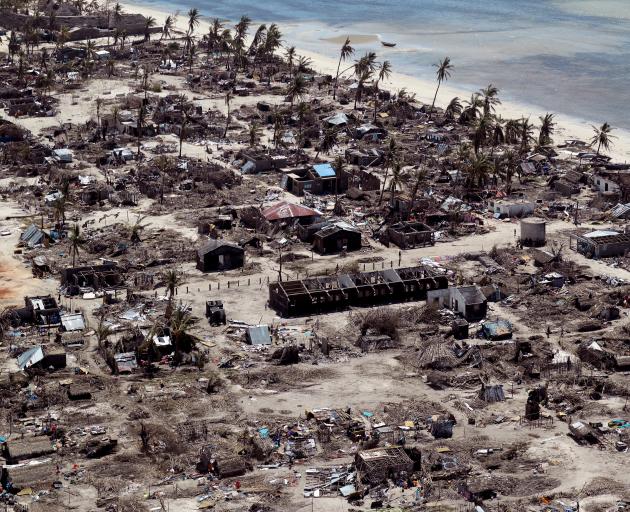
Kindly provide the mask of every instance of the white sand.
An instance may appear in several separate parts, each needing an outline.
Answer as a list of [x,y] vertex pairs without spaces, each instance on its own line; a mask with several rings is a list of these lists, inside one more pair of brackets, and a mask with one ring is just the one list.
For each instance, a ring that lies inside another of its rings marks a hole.
[[[393,91],[398,91],[404,88],[409,92],[415,93],[418,100],[427,103],[431,103],[436,85],[435,81],[418,78],[400,73],[392,73],[391,80],[383,85]],[[589,121],[556,113],[556,120],[558,124],[555,136],[556,143],[560,143],[565,139],[575,138],[587,141],[593,136],[592,124],[599,125],[605,120]],[[497,110],[504,118],[513,118],[530,117],[534,124],[538,123],[538,117],[543,115],[547,112],[534,106],[505,101]],[[617,129],[613,132],[616,137],[610,156],[617,161],[630,161],[630,132],[625,130]],[[335,75],[337,68],[338,60],[316,53],[298,49],[298,54],[303,55],[311,59],[315,68],[320,72]],[[473,91],[466,91],[452,87],[447,82],[440,87],[436,105],[444,107],[453,97],[457,96],[462,100],[469,99]],[[124,2],[126,12],[136,12],[149,16],[153,16],[159,24],[171,13],[158,9],[130,3]],[[186,16],[187,8],[181,7],[177,20],[177,27],[183,31],[186,29],[187,20]],[[204,20],[200,25],[197,31],[198,35],[206,34],[210,23]],[[365,35],[358,35],[359,38],[370,37]],[[287,41],[285,45],[291,45],[292,41]],[[592,97],[597,98],[595,90]],[[489,76],[489,83],[493,80]]]

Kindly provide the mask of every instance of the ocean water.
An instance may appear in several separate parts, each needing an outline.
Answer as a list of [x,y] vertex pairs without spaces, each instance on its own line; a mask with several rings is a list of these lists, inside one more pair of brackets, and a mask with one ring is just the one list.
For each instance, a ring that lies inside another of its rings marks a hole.
[[[389,59],[395,71],[424,79],[434,79],[435,69],[432,65],[445,56],[449,56],[455,66],[449,85],[472,92],[491,83],[499,87],[503,99],[597,123],[606,121],[619,128],[630,129],[630,116],[626,111],[630,103],[630,0],[274,0],[188,0],[187,5],[139,0],[143,3],[174,11],[180,8],[182,17],[189,7],[197,7],[205,16],[221,18],[233,22],[245,13],[256,22],[278,22],[287,44],[333,57],[337,57],[339,44],[329,39],[350,34],[376,36],[370,43],[354,44],[358,54],[371,50],[376,51],[380,59]],[[398,43],[394,49],[383,48],[377,38]]]

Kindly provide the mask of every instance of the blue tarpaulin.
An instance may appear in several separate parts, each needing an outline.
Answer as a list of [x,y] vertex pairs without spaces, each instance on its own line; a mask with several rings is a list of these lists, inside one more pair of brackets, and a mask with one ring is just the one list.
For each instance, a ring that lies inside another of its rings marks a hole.
[[336,175],[335,171],[329,162],[324,164],[319,164],[313,165],[313,170],[317,173],[319,177],[324,178],[337,176]]

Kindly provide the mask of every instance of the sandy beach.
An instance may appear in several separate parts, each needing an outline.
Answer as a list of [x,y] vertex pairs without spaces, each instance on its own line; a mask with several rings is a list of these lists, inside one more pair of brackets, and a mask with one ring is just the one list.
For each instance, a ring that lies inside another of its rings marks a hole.
[[[393,92],[397,92],[403,89],[416,95],[417,100],[431,104],[435,90],[435,81],[408,75],[402,70],[395,70],[389,81],[382,84]],[[593,133],[593,125],[601,125],[605,120],[594,120],[580,119],[554,111],[557,126],[554,138],[557,144],[566,139],[590,140]],[[504,118],[530,118],[535,125],[539,123],[538,118],[545,115],[546,111],[534,105],[523,104],[502,99],[502,103],[496,110]],[[180,6],[172,12],[131,2],[121,3],[127,12],[138,12],[146,16],[153,16],[159,24],[170,14],[177,12],[177,27],[183,32],[186,28],[186,17],[187,7]],[[338,59],[319,53],[301,49],[294,41],[284,40],[284,47],[296,46],[298,55],[302,55],[311,59],[314,67],[322,73],[335,74],[337,70]],[[609,155],[618,162],[630,162],[630,131],[616,128],[614,132],[616,138]],[[454,87],[447,82],[441,85],[435,104],[444,108],[455,95],[463,101],[469,99],[474,90],[466,90]],[[359,34],[346,34],[354,45],[372,43],[379,40],[379,35]],[[209,17],[203,17],[198,31],[199,35],[207,33],[209,26]],[[384,47],[377,54],[378,61],[387,59],[388,52],[401,51]],[[325,41],[342,44],[343,36],[325,39]],[[492,83],[493,77],[488,75],[488,83]],[[431,69],[426,71],[432,75],[435,71]],[[528,86],[525,79],[522,87]],[[282,23],[279,28],[282,32]]]

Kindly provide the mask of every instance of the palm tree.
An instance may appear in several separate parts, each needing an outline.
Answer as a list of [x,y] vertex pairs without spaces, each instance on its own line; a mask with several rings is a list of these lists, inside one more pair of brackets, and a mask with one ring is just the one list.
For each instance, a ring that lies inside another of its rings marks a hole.
[[483,104],[483,112],[484,116],[489,116],[494,114],[495,109],[496,105],[502,104],[498,97],[499,89],[491,83],[485,88],[479,91]]
[[113,37],[112,46],[115,47],[118,45],[122,33],[120,29],[121,28],[116,27],[114,30],[112,37]]
[[520,153],[522,154],[526,153],[529,149],[529,145],[533,138],[532,134],[533,128],[528,118],[522,118],[519,123],[520,131]]
[[[170,269],[163,274],[163,278],[165,282],[165,286],[168,293],[168,306],[167,310],[171,310],[172,302],[176,289],[182,282],[182,277],[178,271],[174,269]],[[167,314],[170,316],[170,313]]]
[[289,78],[291,81],[293,74],[293,66],[295,58],[296,52],[296,50],[294,46],[290,46],[286,51],[285,56],[286,54],[287,63],[289,67]]
[[125,42],[128,36],[127,30],[126,29],[122,29],[120,33],[120,37],[121,45],[120,47],[121,51],[124,50],[125,44]]
[[194,56],[195,56],[197,50],[197,46],[194,43],[194,41],[191,37],[191,41],[188,47],[188,53],[189,73],[193,74],[192,73],[192,68],[194,60]]
[[197,8],[191,8],[188,12],[188,35],[192,35],[195,30],[200,24],[201,16]]
[[187,134],[187,127],[190,121],[190,114],[189,109],[185,107],[186,98],[185,95],[180,95],[180,101],[182,116],[180,125],[179,138],[179,158],[182,159],[183,142]]
[[255,147],[260,137],[260,128],[256,122],[252,122],[249,128],[249,139],[250,147]]
[[392,174],[389,185],[390,191],[390,204],[392,203],[395,195],[396,189],[402,185],[403,181],[403,175],[400,163],[396,161],[392,169]]
[[386,59],[380,66],[378,74],[374,86],[374,113],[373,117],[375,121],[378,107],[378,96],[379,88],[378,90],[379,83],[390,78],[392,68],[391,63]]
[[597,145],[597,155],[599,155],[602,148],[607,151],[609,151],[613,144],[612,139],[617,137],[611,134],[613,127],[606,122],[599,127],[593,126],[592,127],[594,131],[594,135],[591,139],[591,146]]
[[103,99],[99,97],[97,97],[95,101],[96,111],[97,120],[97,124],[100,129],[101,126],[101,121],[100,114],[101,108],[103,104]]
[[230,55],[233,51],[233,40],[232,35],[229,29],[224,29],[220,36],[219,47],[221,55],[224,56],[225,62],[226,70],[230,70]]
[[114,60],[110,59],[106,61],[106,69],[108,77],[110,77],[113,75],[115,75],[115,64]]
[[[8,45],[9,59],[12,64],[13,62],[13,55],[20,53],[21,44],[20,40],[19,40],[15,31],[12,31],[9,36]],[[66,26],[66,35],[68,30]],[[62,29],[63,31],[63,26]]]
[[512,149],[506,150],[501,159],[500,163],[504,171],[500,174],[505,184],[505,190],[506,194],[510,194],[512,190],[512,180],[518,166],[517,155]]
[[114,330],[110,326],[105,324],[103,315],[101,316],[98,324],[95,330],[95,334],[97,338],[98,348],[101,349],[105,343],[106,346],[107,339],[110,335],[114,334]]
[[129,237],[130,241],[134,244],[141,242],[140,233],[146,226],[141,223],[147,218],[144,216],[138,215],[134,223],[128,225],[129,231]]
[[471,95],[470,100],[465,101],[466,105],[461,114],[459,120],[460,123],[468,125],[472,123],[476,120],[479,115],[479,111],[483,105],[483,102],[478,92]]
[[78,256],[80,247],[85,243],[85,240],[81,237],[80,232],[80,228],[78,224],[74,224],[71,229],[69,238],[70,244],[70,252],[72,256],[72,266],[75,267],[76,257]]
[[96,47],[96,43],[89,39],[85,42],[84,48],[86,52],[86,58],[88,59],[92,59],[95,57]]
[[340,52],[340,56],[333,89],[333,99],[336,99],[336,94],[338,85],[338,81],[340,73],[340,67],[342,62],[350,58],[354,53],[354,49],[351,45],[350,37],[347,37],[344,43],[341,48]]
[[480,188],[485,184],[492,169],[492,163],[485,154],[480,153],[473,156],[466,166],[466,172],[467,176],[466,180],[469,186],[476,186]]
[[476,121],[472,138],[473,142],[473,146],[475,154],[477,154],[482,146],[485,144],[488,134],[488,133],[491,128],[490,121],[489,117],[484,115]]
[[505,122],[500,116],[494,116],[494,122],[491,127],[491,131],[490,136],[492,149],[490,154],[493,155],[496,147],[505,142],[505,132],[503,126]]
[[224,133],[223,138],[226,138],[229,127],[230,121],[230,108],[232,96],[231,90],[226,92],[225,100],[225,104],[227,108],[226,123],[226,125]]
[[421,184],[426,178],[426,172],[424,168],[420,167],[415,170],[414,176],[415,180],[414,179],[414,184],[411,195],[411,199],[410,212],[413,212],[417,195]]
[[327,154],[336,146],[338,142],[337,138],[338,134],[337,130],[331,129],[327,129],[324,133],[320,141],[317,152],[314,159],[317,159],[321,151],[322,153]]
[[119,25],[122,19],[123,9],[120,3],[116,3],[113,10],[114,20],[117,26]]
[[342,155],[338,155],[334,162],[333,166],[335,170],[336,177],[335,178],[335,205],[338,201],[338,187],[339,179],[341,178],[345,168],[345,160]]
[[251,41],[248,53],[255,56],[262,45],[267,28],[266,24],[261,24],[256,31]]
[[505,122],[504,136],[505,134],[505,142],[509,144],[516,144],[520,137],[520,121],[515,119],[510,119]]
[[247,36],[247,33],[251,24],[251,19],[247,16],[242,16],[238,23],[234,26],[235,34],[233,41],[233,45],[237,68],[243,67],[245,60],[245,40]]
[[312,66],[312,61],[310,58],[303,56],[299,56],[297,62],[297,64],[296,69],[297,73],[306,73]]
[[304,121],[306,117],[310,112],[310,108],[308,104],[304,102],[300,102],[297,107],[298,129],[298,135],[297,140],[298,152],[302,148],[304,144],[303,135],[303,131]]
[[267,60],[271,61],[273,59],[273,55],[278,48],[280,48],[282,40],[282,35],[278,27],[275,23],[270,25],[267,31],[263,46],[263,54]]
[[[116,104],[112,109],[111,113],[112,119],[112,123],[114,127],[114,135],[118,129],[118,124],[120,120],[120,109]],[[114,143],[115,141],[115,134],[114,136]]]
[[60,230],[62,230],[65,224],[66,202],[66,197],[62,197],[58,199],[53,203],[53,218],[56,223],[60,223]]
[[538,142],[540,146],[544,146],[548,144],[552,143],[552,136],[555,130],[554,113],[548,113],[544,116],[539,118],[541,122],[541,125],[539,133]]
[[358,81],[357,88],[355,95],[354,108],[356,110],[358,101],[361,99],[363,90],[365,84],[372,76],[375,70],[376,64],[376,54],[372,52],[368,52],[354,64],[355,75]]
[[287,91],[287,97],[289,98],[292,108],[296,99],[301,99],[305,95],[307,88],[306,81],[304,77],[301,73],[297,73],[289,85]]
[[274,112],[274,120],[273,135],[273,139],[274,147],[277,148],[281,141],[284,127],[284,118],[282,114],[278,111],[277,106]]
[[65,45],[69,40],[70,36],[69,29],[68,27],[64,25],[65,26],[61,26],[56,38],[56,42],[57,46],[59,49],[63,49]]
[[388,172],[389,168],[393,166],[397,161],[399,151],[396,139],[392,136],[389,140],[388,147],[385,154],[384,165],[385,170],[385,174],[379,198],[378,205],[382,203],[384,193],[388,177]]
[[161,40],[165,37],[169,39],[171,38],[172,32],[174,28],[175,20],[174,16],[170,15],[168,15],[164,22],[160,39]]
[[437,64],[433,65],[437,68],[436,74],[437,82],[437,86],[429,115],[429,121],[431,118],[437,96],[441,83],[448,80],[450,78],[451,70],[453,69],[453,65],[451,63],[450,57],[447,56]]
[[460,115],[462,111],[462,105],[458,97],[454,97],[450,102],[447,107],[445,111],[445,115],[447,119],[452,120]]
[[179,307],[175,309],[170,321],[171,334],[173,338],[175,351],[175,362],[179,361],[182,352],[189,352],[192,348],[191,339],[187,332],[193,324],[192,316],[182,307]]
[[146,119],[146,113],[145,109],[144,104],[141,104],[138,111],[136,129],[137,127],[137,155],[139,160],[141,153],[141,141]]
[[144,34],[144,40],[149,42],[150,38],[150,29],[156,25],[156,20],[154,17],[150,16],[145,19]]

